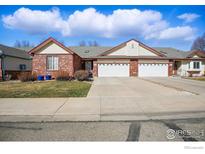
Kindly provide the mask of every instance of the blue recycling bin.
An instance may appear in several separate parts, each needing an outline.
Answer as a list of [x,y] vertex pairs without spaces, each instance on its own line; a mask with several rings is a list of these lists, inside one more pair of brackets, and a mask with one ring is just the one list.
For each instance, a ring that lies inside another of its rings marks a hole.
[[46,80],[51,80],[51,75],[46,75]]
[[42,75],[38,75],[37,79],[40,81],[43,81],[44,80],[44,76]]

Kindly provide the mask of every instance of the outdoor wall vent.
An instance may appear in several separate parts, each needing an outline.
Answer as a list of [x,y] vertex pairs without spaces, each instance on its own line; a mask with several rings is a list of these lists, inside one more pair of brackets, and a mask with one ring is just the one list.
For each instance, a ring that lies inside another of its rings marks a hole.
[[89,50],[85,50],[85,53],[89,53],[90,51]]

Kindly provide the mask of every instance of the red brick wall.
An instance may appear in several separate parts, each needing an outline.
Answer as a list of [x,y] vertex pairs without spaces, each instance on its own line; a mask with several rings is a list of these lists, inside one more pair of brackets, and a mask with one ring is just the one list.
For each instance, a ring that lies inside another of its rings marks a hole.
[[[32,72],[36,73],[38,75],[43,75],[50,74],[54,79],[57,75],[58,71],[63,71],[69,73],[70,76],[72,76],[74,75],[74,56],[71,54],[53,55],[59,57],[59,69],[57,71],[47,70],[46,64],[47,62],[47,55],[40,54],[36,54],[33,56],[32,67]],[[77,63],[75,64],[76,66],[77,64]]]
[[172,76],[173,74],[173,62],[169,61],[168,66],[168,76]]
[[98,76],[98,66],[97,61],[93,61],[93,76],[96,77]]
[[81,61],[82,63],[81,57],[77,56],[79,55],[74,55],[74,72],[78,70],[82,69],[82,66]]
[[130,60],[130,76],[138,76],[138,61],[136,60]]

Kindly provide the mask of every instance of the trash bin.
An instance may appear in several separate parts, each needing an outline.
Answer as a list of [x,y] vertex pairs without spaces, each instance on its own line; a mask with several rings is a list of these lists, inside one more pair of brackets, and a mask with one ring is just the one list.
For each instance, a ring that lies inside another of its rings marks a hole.
[[46,80],[51,80],[51,75],[46,75]]
[[42,75],[38,75],[37,79],[40,81],[43,81],[44,80],[44,76]]

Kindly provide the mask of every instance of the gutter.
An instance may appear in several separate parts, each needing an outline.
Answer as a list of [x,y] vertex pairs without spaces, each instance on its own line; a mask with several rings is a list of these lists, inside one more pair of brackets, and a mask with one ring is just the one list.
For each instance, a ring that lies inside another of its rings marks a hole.
[[4,56],[16,58],[27,60],[32,60],[32,57],[28,58],[25,58],[16,56],[8,55],[4,55]]

